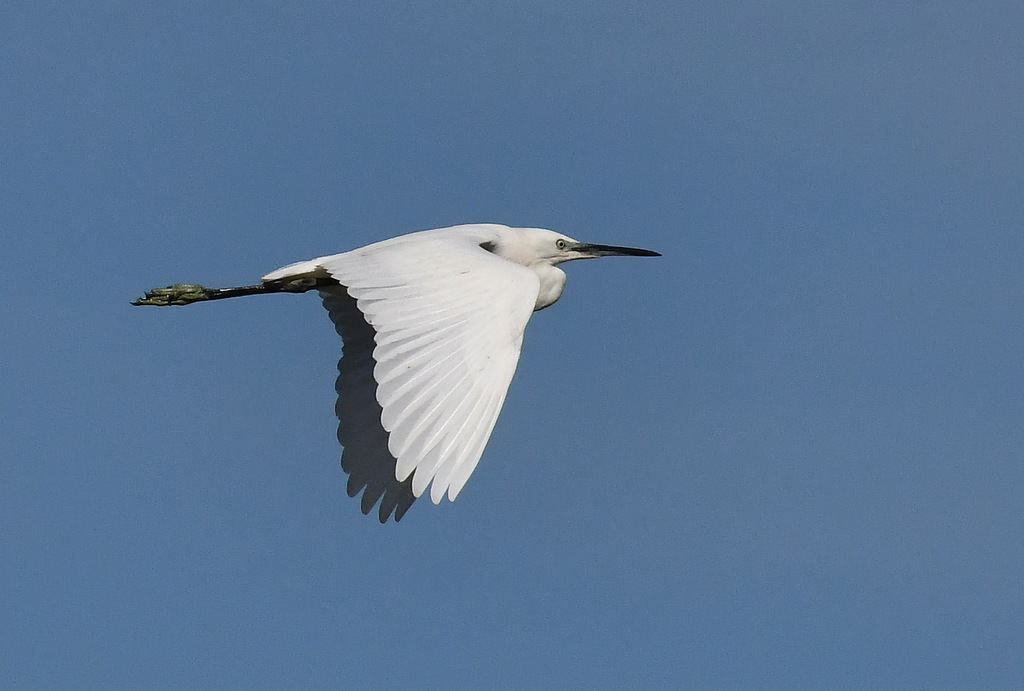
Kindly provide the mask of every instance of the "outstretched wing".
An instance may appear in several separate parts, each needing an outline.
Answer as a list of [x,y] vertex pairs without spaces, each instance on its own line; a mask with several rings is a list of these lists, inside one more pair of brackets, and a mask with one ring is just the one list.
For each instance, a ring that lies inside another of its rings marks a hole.
[[[364,362],[340,366],[338,414],[354,415],[354,426],[372,433],[365,419],[380,412],[379,424],[387,434],[388,460],[379,449],[383,437],[365,445],[376,449],[364,460],[378,470],[394,460],[394,486],[383,480],[383,471],[361,471],[359,480],[350,477],[349,493],[365,479],[364,510],[383,494],[386,503],[395,502],[396,519],[412,501],[403,492],[411,479],[412,497],[419,497],[430,484],[432,501],[437,504],[445,494],[453,501],[478,463],[492,431],[518,361],[524,329],[536,303],[540,283],[535,271],[492,255],[473,237],[419,233],[318,260],[317,264],[344,287],[373,332],[373,377],[379,409],[352,411],[342,401],[341,387],[368,388],[367,333],[362,334],[363,342],[352,351],[347,343],[342,362],[356,353]],[[335,323],[353,321],[334,288],[321,291]],[[350,423],[342,422],[338,435],[349,437],[349,444],[361,444],[341,429]],[[352,468],[364,466],[363,456],[355,453]],[[351,328],[338,325],[344,339]]]

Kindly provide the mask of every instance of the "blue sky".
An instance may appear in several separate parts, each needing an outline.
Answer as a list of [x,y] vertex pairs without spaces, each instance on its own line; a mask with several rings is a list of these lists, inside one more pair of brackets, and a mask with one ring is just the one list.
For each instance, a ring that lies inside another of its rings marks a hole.
[[[22,688],[338,687],[405,686],[556,688],[1018,688],[1024,681],[1024,324],[1024,8],[1010,3],[350,3],[39,3],[0,6],[0,421],[0,680]],[[586,241],[655,248],[664,258],[572,263],[563,300],[533,318],[505,408],[479,467],[455,504],[416,503],[401,523],[382,526],[345,495],[332,411],[339,339],[314,296],[269,296],[163,311],[128,306],[144,289],[177,281],[236,286],[292,261],[338,252],[406,231],[477,221],[548,227]]]

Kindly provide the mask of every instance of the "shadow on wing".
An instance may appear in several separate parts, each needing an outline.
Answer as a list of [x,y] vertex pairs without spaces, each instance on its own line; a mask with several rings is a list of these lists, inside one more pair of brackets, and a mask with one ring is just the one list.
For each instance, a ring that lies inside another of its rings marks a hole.
[[395,477],[396,460],[388,450],[388,434],[381,425],[381,407],[376,399],[376,383],[373,377],[374,330],[366,321],[344,286],[320,287],[319,292],[334,324],[343,341],[343,355],[338,364],[336,413],[339,419],[338,438],[343,447],[341,462],[343,470],[348,474],[347,493],[354,498],[362,490],[361,511],[367,515],[380,499],[379,518],[383,524],[393,512],[395,521],[400,520],[416,498],[412,491],[412,477],[401,483]]

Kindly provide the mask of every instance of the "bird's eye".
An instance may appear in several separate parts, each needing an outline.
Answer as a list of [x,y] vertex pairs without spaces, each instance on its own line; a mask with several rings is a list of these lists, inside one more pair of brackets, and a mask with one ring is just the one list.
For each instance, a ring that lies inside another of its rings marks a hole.
[[567,244],[565,240],[563,239],[557,239],[555,244],[557,249],[559,250],[563,250],[566,248]]

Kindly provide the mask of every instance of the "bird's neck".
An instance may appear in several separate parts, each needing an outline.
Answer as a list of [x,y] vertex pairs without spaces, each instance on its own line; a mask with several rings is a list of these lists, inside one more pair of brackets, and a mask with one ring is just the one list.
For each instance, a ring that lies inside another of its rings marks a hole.
[[566,283],[566,274],[560,269],[555,266],[545,265],[533,266],[540,279],[540,287],[534,311],[542,309],[552,304],[557,301],[562,293]]

